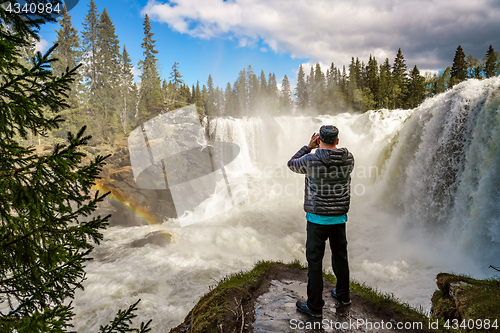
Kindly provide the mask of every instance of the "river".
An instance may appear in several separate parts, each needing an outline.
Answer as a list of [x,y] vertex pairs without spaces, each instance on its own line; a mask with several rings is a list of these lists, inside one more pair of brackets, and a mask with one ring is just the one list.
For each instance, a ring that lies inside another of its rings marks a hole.
[[[131,227],[111,227],[104,232],[104,241],[94,251],[96,259],[88,264],[84,291],[77,291],[75,301],[75,328],[80,332],[94,332],[111,319],[119,308],[125,308],[140,298],[137,322],[151,318],[154,332],[164,332],[180,323],[200,297],[227,274],[251,269],[258,260],[305,261],[305,214],[302,207],[303,200],[304,176],[294,174],[285,167],[288,160],[324,124],[334,124],[340,129],[339,146],[348,148],[355,156],[355,168],[352,175],[352,200],[347,225],[349,258],[352,279],[394,296],[414,306],[429,310],[437,272],[450,272],[468,274],[479,278],[494,275],[488,265],[499,265],[500,246],[500,77],[486,80],[469,80],[411,110],[382,110],[356,114],[343,113],[334,116],[302,117],[287,117],[217,118],[204,123],[213,140],[237,144],[241,149],[234,170],[246,179],[247,190],[241,203],[219,215],[217,192],[204,207],[204,214],[212,217],[183,227],[178,219],[167,219],[163,224]],[[165,246],[148,245],[135,248],[128,246],[130,242],[159,229],[172,235],[172,241]],[[328,251],[323,262],[325,270],[331,272]]]

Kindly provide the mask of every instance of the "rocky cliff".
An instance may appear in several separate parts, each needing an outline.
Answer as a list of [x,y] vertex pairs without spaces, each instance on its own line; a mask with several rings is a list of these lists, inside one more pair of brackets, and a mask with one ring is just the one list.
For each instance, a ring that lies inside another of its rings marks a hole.
[[228,277],[222,281],[208,293],[202,297],[180,325],[172,329],[170,333],[201,332],[330,332],[334,331],[349,332],[392,332],[396,330],[400,332],[433,332],[429,318],[411,307],[388,296],[381,295],[362,285],[351,282],[351,305],[347,306],[339,305],[329,293],[335,284],[335,277],[325,273],[323,319],[314,319],[297,311],[294,302],[306,300],[307,270],[298,264],[286,264],[275,262],[261,262],[250,272],[244,272]]
[[437,318],[442,319],[444,325],[464,331],[489,332],[499,331],[500,327],[500,282],[498,279],[484,280],[478,280],[467,277],[444,273],[437,274],[436,282],[439,289],[434,294],[432,298],[432,305],[431,314],[432,318]]

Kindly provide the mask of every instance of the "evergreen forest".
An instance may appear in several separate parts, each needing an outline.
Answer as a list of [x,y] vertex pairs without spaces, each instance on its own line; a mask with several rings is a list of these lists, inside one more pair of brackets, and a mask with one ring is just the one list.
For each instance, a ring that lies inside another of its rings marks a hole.
[[[105,7],[101,12],[91,0],[80,32],[74,28],[70,14],[65,10],[59,20],[60,28],[57,32],[57,47],[53,55],[53,69],[56,76],[81,63],[77,78],[72,85],[69,95],[69,107],[60,113],[65,121],[58,130],[52,132],[50,140],[63,140],[67,131],[74,131],[86,124],[94,140],[110,142],[119,135],[127,135],[133,128],[161,113],[194,103],[201,117],[220,116],[242,117],[263,114],[272,116],[334,114],[342,112],[363,112],[374,109],[406,109],[416,107],[425,99],[445,91],[454,85],[470,78],[486,78],[499,75],[499,54],[491,45],[481,61],[471,55],[467,56],[461,46],[457,47],[452,65],[433,75],[421,73],[417,66],[408,66],[400,48],[392,61],[388,58],[381,60],[371,56],[366,62],[354,56],[348,66],[336,67],[333,61],[327,69],[317,64],[309,68],[299,67],[295,88],[291,88],[290,79],[286,75],[278,82],[275,73],[259,72],[250,66],[241,70],[233,83],[229,82],[225,87],[215,86],[212,75],[208,76],[206,83],[197,83],[190,86],[184,82],[179,62],[173,62],[168,78],[160,78],[159,69],[160,56],[155,48],[155,37],[147,13],[144,18],[143,26],[144,36],[142,44],[143,57],[136,66],[141,72],[139,80],[134,81],[133,65],[125,45],[121,46],[112,21]],[[25,50],[26,62],[34,53],[34,46]],[[41,138],[32,138],[32,144],[41,143]]]

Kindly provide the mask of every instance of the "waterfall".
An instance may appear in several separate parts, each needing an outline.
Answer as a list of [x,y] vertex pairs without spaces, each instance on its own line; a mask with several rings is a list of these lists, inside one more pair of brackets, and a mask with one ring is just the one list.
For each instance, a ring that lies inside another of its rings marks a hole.
[[[95,260],[88,263],[84,292],[77,291],[75,302],[75,329],[83,332],[96,330],[116,313],[117,307],[132,303],[141,298],[137,320],[153,319],[153,331],[164,331],[179,324],[202,295],[219,280],[228,274],[250,269],[259,260],[305,261],[305,215],[303,208],[304,176],[292,173],[286,166],[288,159],[305,144],[322,124],[333,124],[339,128],[340,147],[346,147],[353,153],[355,160],[351,189],[352,199],[347,225],[348,250],[352,278],[416,306],[430,307],[430,298],[435,289],[435,275],[442,271],[469,274],[481,278],[493,273],[486,268],[491,264],[498,266],[500,234],[500,77],[484,80],[469,80],[425,102],[414,110],[380,110],[357,114],[344,113],[333,116],[301,117],[258,117],[240,118],[222,117],[205,120],[203,126],[210,140],[239,145],[238,172],[244,173],[248,187],[248,194],[243,201],[227,212],[218,215],[217,192],[207,201],[201,213],[212,218],[182,228],[177,219],[168,219],[161,225],[148,225],[133,227],[111,227],[104,231],[104,239],[94,252]],[[142,247],[131,247],[130,243],[158,230],[172,234],[172,242],[163,247],[150,244]],[[324,261],[324,270],[331,272],[328,249]]]
[[500,162],[500,78],[494,78],[487,80],[471,80],[462,83],[447,92],[425,102],[414,111],[398,134],[397,142],[390,147],[390,156],[387,160],[377,185],[381,194],[380,201],[392,203],[390,209],[400,209],[403,215],[402,221],[407,226],[427,236],[433,235],[435,241],[445,242],[452,248],[465,251],[479,259],[497,261],[500,254]]

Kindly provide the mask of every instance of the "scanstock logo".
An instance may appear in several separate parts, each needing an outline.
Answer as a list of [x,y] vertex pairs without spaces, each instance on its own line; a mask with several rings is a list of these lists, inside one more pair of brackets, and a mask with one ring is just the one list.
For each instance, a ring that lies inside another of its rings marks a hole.
[[228,211],[244,200],[248,193],[248,189],[246,176],[241,169],[240,149],[238,145],[228,142],[212,142],[208,140],[194,104],[180,109],[164,113],[144,123],[132,131],[128,139],[128,144],[134,179],[138,186],[145,189],[164,190],[170,190],[181,227],[207,220]]

